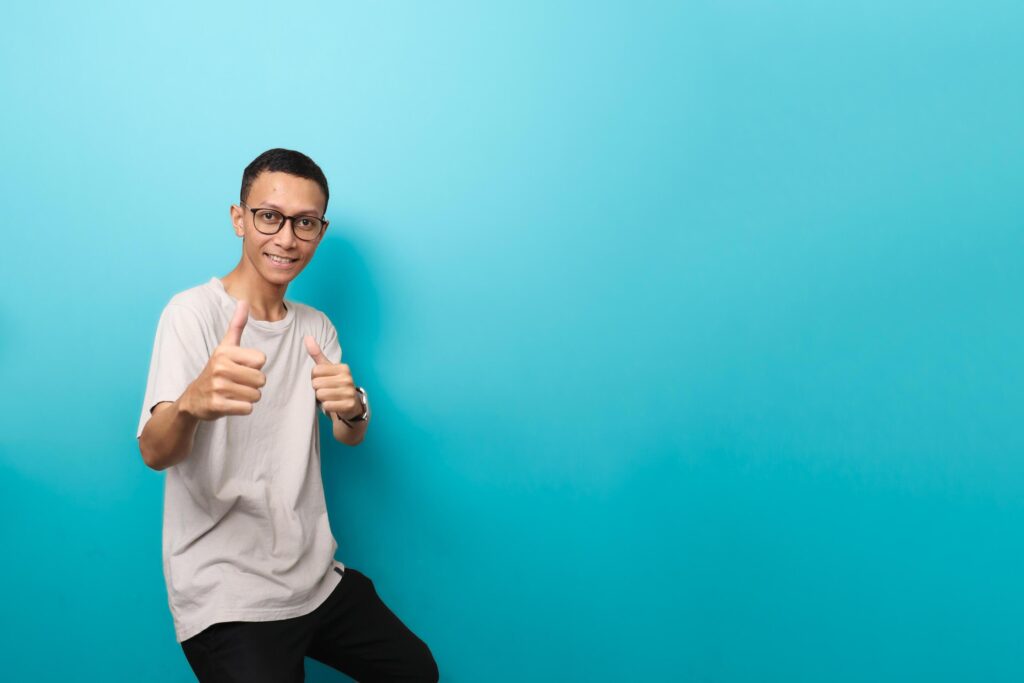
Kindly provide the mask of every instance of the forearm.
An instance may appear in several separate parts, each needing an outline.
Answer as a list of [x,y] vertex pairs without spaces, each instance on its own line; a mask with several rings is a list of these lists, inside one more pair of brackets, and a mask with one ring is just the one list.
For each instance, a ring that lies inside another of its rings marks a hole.
[[155,470],[163,470],[184,460],[190,455],[196,430],[200,420],[188,412],[184,407],[185,393],[175,402],[162,402],[156,406],[139,439],[140,450],[145,464]]
[[370,418],[369,415],[366,421],[352,422],[353,427],[349,427],[334,411],[329,413],[332,421],[333,435],[336,440],[350,446],[355,446],[361,443],[364,438]]

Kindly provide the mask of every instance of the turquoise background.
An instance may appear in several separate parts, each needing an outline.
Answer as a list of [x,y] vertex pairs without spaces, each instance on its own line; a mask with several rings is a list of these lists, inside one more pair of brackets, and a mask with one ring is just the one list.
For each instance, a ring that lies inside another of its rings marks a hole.
[[[0,54],[4,269],[0,324],[3,427],[0,437],[0,580],[5,588],[0,644],[5,680],[186,681],[193,677],[173,634],[160,561],[163,475],[143,466],[135,438],[157,317],[172,294],[231,271],[240,253],[227,216],[246,163],[269,146],[301,149],[322,165],[332,186],[329,235],[287,295],[327,311],[339,330],[345,360],[374,401],[374,425],[362,446],[327,445],[323,472],[339,559],[371,575],[385,601],[431,646],[445,681],[1015,681],[1024,678],[1023,314],[1024,8],[1017,2],[751,2],[17,3],[6,8]],[[332,670],[307,660],[308,681],[340,680]]]

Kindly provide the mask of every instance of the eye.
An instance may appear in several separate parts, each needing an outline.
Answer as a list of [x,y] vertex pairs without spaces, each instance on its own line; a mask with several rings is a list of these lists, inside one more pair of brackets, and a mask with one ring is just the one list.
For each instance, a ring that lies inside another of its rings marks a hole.
[[269,221],[275,220],[276,216],[276,212],[268,212],[270,211],[261,213],[261,219]]

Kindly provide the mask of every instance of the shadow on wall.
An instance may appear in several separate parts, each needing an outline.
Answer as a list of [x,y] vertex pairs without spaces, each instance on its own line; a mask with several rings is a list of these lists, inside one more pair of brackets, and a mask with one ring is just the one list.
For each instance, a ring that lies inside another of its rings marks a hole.
[[[371,574],[372,567],[359,567],[360,563],[380,545],[373,536],[388,519],[400,519],[420,505],[424,492],[414,486],[414,473],[401,465],[407,458],[415,460],[415,455],[405,452],[409,443],[425,444],[425,427],[413,423],[401,404],[414,403],[424,397],[394,397],[381,378],[378,363],[380,349],[382,310],[375,274],[379,272],[395,272],[394,268],[374,268],[349,236],[358,233],[350,222],[340,220],[332,224],[312,263],[304,274],[303,295],[308,302],[325,312],[336,327],[342,349],[342,362],[349,364],[356,383],[366,387],[372,405],[374,422],[364,442],[355,449],[331,440],[328,419],[322,415],[321,444],[323,482],[332,529],[339,544],[337,558]],[[416,339],[398,339],[397,345],[416,344]]]
[[[372,404],[374,421],[364,442],[355,448],[333,441],[327,416],[320,415],[322,475],[331,529],[338,543],[337,559],[373,577],[391,607],[407,619],[413,616],[403,608],[404,596],[419,591],[418,584],[430,582],[429,560],[450,555],[452,526],[458,516],[435,488],[423,480],[436,476],[437,462],[421,456],[435,448],[432,442],[435,425],[419,425],[407,407],[428,399],[425,395],[396,396],[394,387],[385,386],[394,372],[380,371],[382,336],[395,346],[394,355],[409,356],[418,340],[395,330],[410,330],[383,307],[377,280],[380,273],[394,273],[398,269],[371,263],[352,236],[367,232],[353,229],[353,223],[343,220],[333,222],[313,261],[297,282],[303,285],[295,297],[325,312],[337,329],[342,350],[342,362],[349,364],[356,383],[366,387]],[[346,680],[341,674],[313,660],[306,659],[307,682]],[[388,282],[385,289],[406,300],[410,283]],[[398,573],[408,578],[410,572],[416,580],[399,588],[389,582],[386,575]],[[385,319],[390,321],[383,336],[381,321]],[[430,547],[430,558],[423,550]]]
[[[375,354],[380,328],[380,311],[379,300],[369,267],[350,236],[354,233],[351,222],[340,220],[332,222],[313,260],[301,276],[303,294],[297,297],[327,314],[337,330],[342,350],[342,362],[350,364],[356,382],[370,386],[378,386]],[[378,458],[369,456],[353,463],[342,457],[347,446],[332,441],[326,418],[321,416],[321,444],[322,476],[332,530],[339,543],[337,557],[347,564],[348,559],[344,551],[346,545],[341,539],[349,537],[349,528],[358,532],[358,522],[353,520],[352,504],[346,502],[345,483],[352,475],[348,470],[357,469],[356,479],[374,479],[379,473],[366,471]],[[312,683],[332,681],[352,681],[349,677],[307,657],[305,661],[306,679]],[[370,388],[371,396],[376,399],[375,392]]]
[[326,313],[336,327],[343,350],[343,363],[358,359],[361,371],[372,370],[372,354],[378,342],[380,329],[380,301],[371,271],[351,236],[359,233],[352,228],[353,224],[342,219],[331,223],[311,263],[300,276],[301,290],[308,302]]

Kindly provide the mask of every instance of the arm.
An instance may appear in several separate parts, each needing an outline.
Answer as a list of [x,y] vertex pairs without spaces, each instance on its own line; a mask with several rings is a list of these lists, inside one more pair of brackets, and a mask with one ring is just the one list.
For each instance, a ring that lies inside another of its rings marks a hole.
[[353,427],[349,427],[334,411],[329,413],[332,421],[333,435],[336,440],[350,446],[358,446],[363,440],[371,417],[368,415],[366,421],[358,422],[353,423]]
[[[357,446],[363,441],[367,428],[372,416],[371,411],[367,405],[365,421],[353,422],[351,427],[346,424],[338,410],[338,406],[347,407],[349,411],[355,409],[354,414],[348,416],[349,421],[363,413],[362,401],[344,394],[357,395],[347,364],[331,364],[327,361],[314,367],[313,383],[318,396],[317,403],[321,412],[329,416],[332,423],[332,434],[335,440],[350,446]],[[319,398],[328,399],[325,405]],[[322,354],[317,348],[317,355],[323,358]],[[308,343],[315,345],[315,340]]]
[[[324,325],[325,344],[322,350],[315,337],[307,335],[304,339],[307,350],[315,363],[311,376],[319,408],[330,417],[332,424],[332,434],[335,440],[350,446],[357,446],[363,441],[371,415],[368,407],[366,421],[353,422],[351,427],[344,422],[338,412],[340,410],[344,415],[354,411],[349,420],[362,414],[362,403],[358,396],[349,366],[340,362],[341,350],[335,329],[325,315],[323,319]],[[340,358],[336,364],[330,360],[334,357]],[[330,352],[330,358],[324,351]]]
[[157,471],[163,470],[186,459],[191,452],[195,433],[199,420],[188,412],[182,405],[187,394],[183,394],[179,399],[173,402],[160,402],[154,408],[151,416],[138,440],[141,454],[146,465]]
[[[145,464],[155,470],[163,470],[184,460],[191,454],[195,433],[200,421],[215,420],[228,415],[247,415],[252,413],[254,403],[260,400],[261,392],[259,388],[265,385],[266,377],[260,370],[266,362],[265,354],[258,350],[238,347],[248,314],[248,303],[242,300],[237,306],[234,316],[222,341],[214,350],[199,374],[174,401],[158,401],[138,436],[139,447]],[[161,365],[173,369],[180,382],[187,371],[177,357],[171,356],[171,362]],[[161,398],[173,396],[178,392],[161,389]],[[156,399],[147,391],[147,404]],[[198,356],[192,359],[193,366],[202,362]]]

